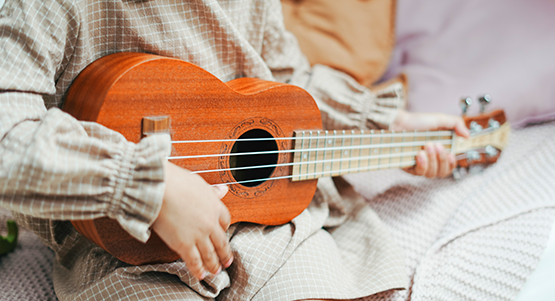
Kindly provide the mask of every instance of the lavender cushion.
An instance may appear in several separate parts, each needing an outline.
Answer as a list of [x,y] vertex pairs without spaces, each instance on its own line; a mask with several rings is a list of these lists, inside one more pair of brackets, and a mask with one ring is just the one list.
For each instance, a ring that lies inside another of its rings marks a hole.
[[[438,111],[459,115],[458,101],[463,96],[475,97],[488,92],[493,98],[492,106],[504,108],[511,122],[518,126],[530,123],[555,118],[555,29],[555,2],[550,0],[492,0],[488,1],[476,0],[435,0],[398,0],[397,45],[386,79],[402,72],[407,74],[409,82],[409,109],[413,111]],[[474,105],[470,112],[478,113],[478,105]]]

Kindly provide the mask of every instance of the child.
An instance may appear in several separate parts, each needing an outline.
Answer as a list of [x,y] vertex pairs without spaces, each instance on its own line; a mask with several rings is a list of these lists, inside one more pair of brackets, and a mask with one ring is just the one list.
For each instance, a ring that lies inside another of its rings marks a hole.
[[[2,192],[1,205],[12,210],[22,225],[35,231],[56,253],[57,259],[54,268],[54,285],[59,300],[180,299],[237,299],[284,300],[314,298],[352,298],[403,286],[405,282],[401,252],[387,237],[387,231],[380,221],[343,180],[326,178],[319,181],[319,189],[311,206],[289,224],[273,227],[248,224],[229,225],[229,215],[221,200],[227,188],[212,188],[197,175],[165,161],[170,149],[169,135],[153,135],[136,144],[128,142],[119,134],[97,124],[78,121],[60,110],[67,90],[74,79],[92,61],[111,53],[125,51],[146,52],[180,58],[196,64],[225,81],[244,76],[286,82],[303,87],[315,97],[322,112],[324,126],[329,129],[365,128],[369,122],[396,129],[454,129],[462,135],[468,135],[460,118],[441,115],[412,115],[402,110],[403,100],[399,93],[385,105],[378,102],[376,94],[360,85],[343,73],[322,66],[311,68],[297,46],[295,38],[284,30],[279,1],[244,0],[240,1],[123,1],[7,0],[1,11],[0,28],[0,113]],[[183,260],[167,264],[130,266],[116,259],[77,233],[68,220],[94,219],[106,216],[116,219],[123,228],[140,241],[147,241],[151,226]],[[454,166],[454,158],[436,145],[429,145],[418,156],[414,173],[431,177],[448,175]],[[291,276],[291,282],[275,287],[266,284],[286,264],[299,267]],[[331,292],[318,279],[338,280]],[[340,239],[322,228],[332,227],[334,233],[342,232]]]

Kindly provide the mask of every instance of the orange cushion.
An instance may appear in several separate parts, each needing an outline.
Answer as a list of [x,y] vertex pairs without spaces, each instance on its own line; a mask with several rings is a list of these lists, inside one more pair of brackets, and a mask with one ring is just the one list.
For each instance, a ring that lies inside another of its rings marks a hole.
[[348,73],[360,83],[367,86],[378,80],[386,70],[394,44],[395,16],[395,0],[282,0],[283,9],[286,28],[297,36],[301,49],[307,56],[311,64],[323,64]]

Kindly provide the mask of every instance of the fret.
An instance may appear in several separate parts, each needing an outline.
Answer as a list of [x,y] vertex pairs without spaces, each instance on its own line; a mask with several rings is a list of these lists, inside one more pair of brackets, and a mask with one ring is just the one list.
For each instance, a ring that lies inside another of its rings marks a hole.
[[[302,148],[303,150],[304,139],[301,139],[301,141],[295,140],[294,143],[295,144],[294,149],[297,150],[302,150],[299,152],[300,151],[295,152],[293,158],[293,162],[299,162],[302,164],[294,165],[292,167],[292,175],[294,176],[291,180],[296,181],[300,180],[298,176],[300,174],[300,170],[302,166],[303,158],[303,153]],[[299,135],[295,133],[294,137],[298,137]],[[304,132],[303,130],[301,138],[302,137],[304,137]]]
[[[331,165],[331,176],[336,176],[340,174],[336,171],[341,170],[337,167],[335,166],[340,162],[335,162],[336,154],[337,150],[335,150],[336,145],[336,141],[337,131],[334,130],[333,133],[333,142],[332,147],[334,150],[332,151],[331,160],[332,160]],[[341,150],[338,151],[341,152]]]
[[[416,146],[412,146],[412,150],[417,153],[421,148]],[[416,141],[418,141],[419,137],[417,136],[416,135],[417,131],[416,133],[416,129],[414,132],[415,135],[413,137],[413,142]]]
[[[369,159],[367,158],[370,152],[370,150],[369,148],[365,148],[361,150],[361,163],[360,163],[362,168],[361,171],[365,171],[369,170]],[[366,136],[362,138],[362,144],[366,146],[369,145],[370,145],[370,139],[368,133]]]
[[328,142],[327,146],[331,149],[329,156],[330,163],[328,163],[326,168],[329,173],[328,174],[329,176],[333,176],[335,169],[336,171],[335,164],[335,159],[334,161],[336,151],[335,146],[335,131],[333,131],[329,133],[330,137],[328,138]]
[[427,136],[417,136],[417,141],[422,143],[424,144],[417,149],[424,149],[424,146],[425,144],[428,140]]
[[374,146],[375,147],[369,148],[369,155],[373,156],[374,158],[369,160],[369,165],[372,166],[378,166],[379,164],[379,159],[375,156],[379,155],[379,148],[375,146],[379,146],[380,141],[380,137],[377,135],[375,135],[375,131],[371,129],[370,134],[370,145]]
[[[403,130],[402,133],[402,138],[401,142],[404,143],[406,139],[405,140],[406,136],[406,131]],[[401,163],[405,162],[405,157],[407,156],[403,155],[400,155],[400,161]],[[405,153],[405,148],[407,147],[401,147],[400,152],[401,154]],[[405,166],[402,164],[401,164],[401,165]]]
[[[380,151],[380,155],[386,155],[391,153],[391,147],[382,147]],[[384,166],[388,166],[390,159],[389,157],[385,157],[383,158],[385,159],[380,161],[380,166],[383,166],[379,169],[386,169],[382,167]],[[391,136],[384,136],[382,140],[382,143],[386,144],[390,144],[392,141]],[[382,134],[383,133],[386,131],[382,130]]]
[[[361,169],[361,160],[362,146],[362,142],[363,138],[361,136],[359,139],[359,143],[358,143],[360,147],[358,149],[357,156],[358,160],[357,165],[357,170],[360,171]],[[364,130],[362,130],[359,132],[363,135],[364,134]]]
[[[393,156],[390,159],[388,163],[391,164],[399,164],[400,160],[399,156],[397,155],[401,152],[399,146],[393,146],[390,148],[390,152]],[[391,138],[391,143],[401,143],[403,138],[403,137],[399,135],[396,135]]]
[[[329,145],[330,144],[328,138],[328,133],[327,129],[324,133],[323,146],[323,161],[326,161],[327,148]],[[321,172],[321,176],[324,177],[325,175],[324,173],[328,171],[329,169],[329,163],[323,162],[322,161],[320,172]]]
[[432,135],[434,134],[430,135],[430,132],[428,131],[425,132],[427,133],[429,138],[428,141],[432,142],[432,144],[435,140],[436,141],[437,136]]
[[[353,146],[353,138],[355,131],[353,130],[351,130],[351,135],[350,146]],[[349,157],[352,158],[353,158],[353,151],[351,147],[349,150]],[[352,167],[352,160],[349,160],[349,171]]]
[[[319,157],[319,151],[318,151],[320,144],[321,140],[320,139],[320,131],[317,132],[316,142],[315,153],[313,161],[318,161]],[[312,172],[315,174],[318,172],[318,163],[313,163],[314,167]],[[311,178],[317,178],[317,176],[316,175],[312,175]]]
[[[410,162],[415,160],[415,158],[416,154],[417,151],[416,146],[408,146],[403,148],[403,153],[408,153],[412,152],[415,153],[415,154],[414,156],[409,155],[405,156],[404,155],[402,161],[405,162]],[[413,135],[409,135],[409,137],[410,141],[406,141],[406,138],[405,141],[408,142],[415,142],[415,136]],[[409,164],[405,164],[403,165],[407,165]]]
[[[382,147],[378,148],[378,155],[380,156],[378,160],[377,169],[380,169],[380,167],[382,163],[381,157],[382,153],[382,148],[380,148]],[[380,135],[380,139],[378,145],[382,144],[383,142],[383,135],[382,135]],[[384,132],[384,130],[381,130],[381,133],[383,134]]]
[[452,150],[452,140],[453,138],[454,132],[453,135],[446,135],[442,135],[439,140],[450,140],[451,142],[447,144],[444,144],[445,149],[449,152]]
[[[326,159],[326,149],[328,142],[328,137],[327,139],[328,133],[328,131],[326,131],[322,134],[324,134],[323,139],[320,139],[320,143],[319,148],[324,150],[321,155],[322,155],[322,157],[321,161],[327,160]],[[321,177],[327,176],[325,174],[326,170],[327,172],[327,168],[326,166],[330,164],[326,162],[321,162],[320,164],[320,168],[319,172],[321,172]]]
[[[301,144],[301,149],[304,150],[300,153],[302,154],[301,159],[302,161],[307,162],[309,161],[309,152],[306,151],[306,145],[305,147],[306,141],[306,140],[308,140],[303,138],[306,138],[306,132],[303,131],[302,133],[302,137],[303,137]],[[299,175],[298,179],[301,180],[300,175],[304,174],[303,173],[303,167],[307,166],[308,164],[309,163],[305,163],[300,165],[299,166]]]
[[326,131],[326,137],[327,135],[326,142],[324,148],[330,148],[331,150],[332,151],[328,151],[328,155],[326,156],[325,154],[324,159],[324,160],[329,161],[331,162],[324,163],[326,176],[331,176],[333,172],[333,156],[335,151],[334,146],[334,139],[331,132]]
[[[330,150],[327,149],[331,149],[332,142],[329,137],[329,132],[325,130],[325,135],[322,148],[324,149],[323,159],[321,160],[325,161],[329,161],[330,151]],[[331,162],[323,162],[322,165],[322,176],[330,176],[329,172],[331,169],[330,164],[331,166]],[[334,151],[332,150],[331,150],[332,153]]]
[[[314,141],[313,137],[313,133],[311,130],[309,133],[310,136],[308,146],[309,151],[308,156],[308,160],[309,162],[313,162],[314,161],[312,149],[313,149],[313,147],[312,145]],[[310,172],[310,171],[314,168],[310,165],[314,163],[308,163],[307,165],[306,172],[303,174],[307,175],[305,177],[308,181]]]
[[453,154],[456,154],[454,153],[455,149],[455,144],[456,134],[453,132],[449,137],[451,141],[451,142],[448,146],[450,151],[449,152]]
[[316,134],[314,157],[312,160],[314,162],[313,165],[312,173],[315,173],[309,177],[314,178],[318,178],[319,176],[315,174],[318,173],[320,169],[321,168],[319,168],[322,163],[318,163],[319,160],[322,155],[322,151],[320,149],[321,139],[321,133],[319,130]]
[[[339,170],[342,170],[343,166],[344,153],[346,156],[347,152],[346,150],[340,150],[341,156],[341,160],[339,164]],[[342,149],[344,146],[345,137],[344,139],[345,131],[346,130],[342,130],[342,136],[344,136],[340,139],[342,139],[341,144]],[[341,174],[340,172],[339,174]]]

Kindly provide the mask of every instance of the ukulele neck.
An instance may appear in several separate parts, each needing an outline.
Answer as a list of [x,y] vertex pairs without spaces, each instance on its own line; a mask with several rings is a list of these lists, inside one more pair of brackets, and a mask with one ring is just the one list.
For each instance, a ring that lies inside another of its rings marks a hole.
[[296,181],[314,179],[329,176],[336,176],[373,170],[408,167],[416,165],[415,157],[420,149],[429,141],[442,144],[447,149],[452,151],[455,137],[454,131],[397,132],[381,130],[376,131],[352,130],[350,131],[295,131],[295,154],[293,159],[292,180]]

